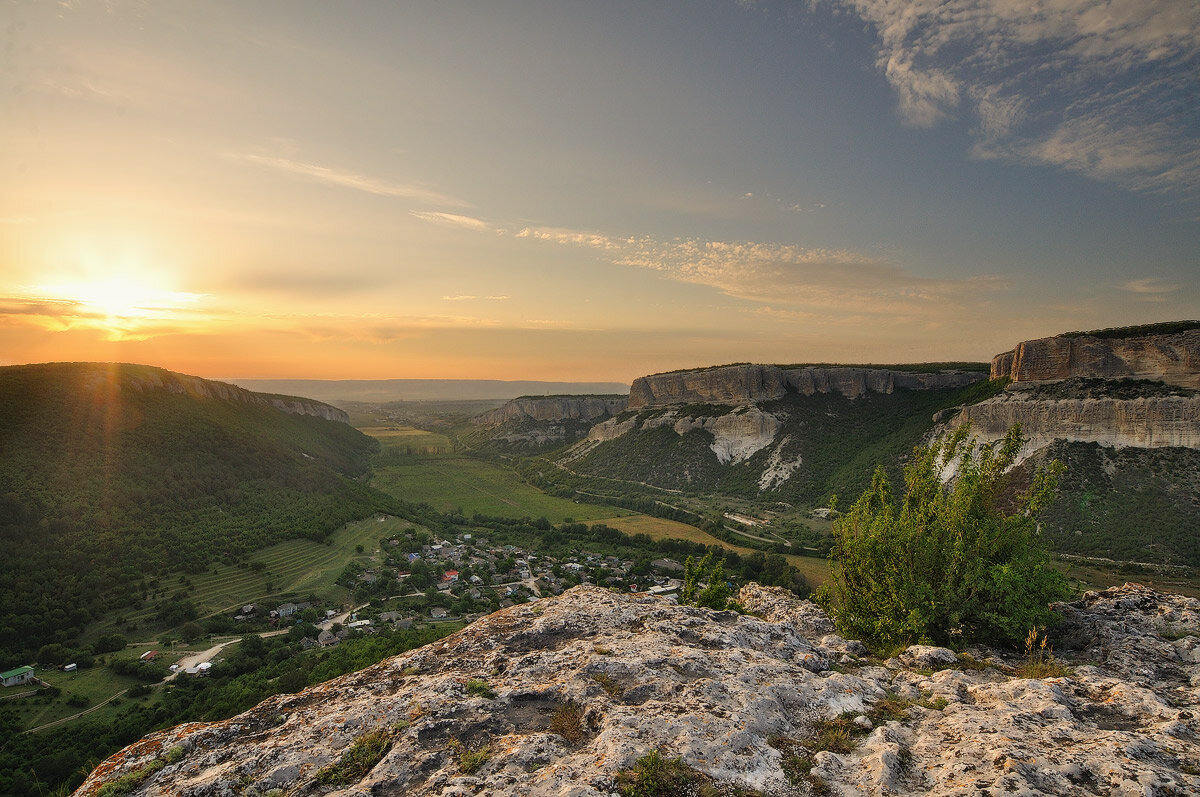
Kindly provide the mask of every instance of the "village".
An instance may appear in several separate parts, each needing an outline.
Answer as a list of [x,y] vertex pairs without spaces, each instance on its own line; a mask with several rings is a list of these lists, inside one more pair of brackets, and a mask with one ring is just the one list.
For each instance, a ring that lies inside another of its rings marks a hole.
[[420,624],[450,622],[468,623],[489,612],[554,595],[579,584],[591,584],[625,592],[642,592],[676,600],[685,566],[673,559],[628,559],[583,551],[564,558],[534,553],[514,545],[493,543],[487,538],[465,531],[446,539],[437,539],[422,529],[384,539],[368,561],[357,560],[346,567],[337,582],[351,590],[357,601],[353,608],[318,605],[313,602],[285,602],[263,613],[260,606],[244,605],[234,619],[255,626],[265,621],[276,632],[307,623],[311,633],[300,641],[303,648],[332,647],[351,634],[410,629]]

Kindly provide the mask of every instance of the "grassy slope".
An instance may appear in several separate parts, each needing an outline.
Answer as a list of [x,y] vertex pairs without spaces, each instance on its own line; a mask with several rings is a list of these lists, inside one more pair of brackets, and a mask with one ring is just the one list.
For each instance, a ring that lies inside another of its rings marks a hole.
[[346,476],[364,475],[376,443],[347,425],[317,418],[288,415],[270,407],[154,389],[135,389],[133,382],[148,375],[172,375],[148,367],[88,364],[0,367],[0,529],[0,659],[23,664],[46,641],[69,642],[94,618],[114,608],[138,608],[138,582],[181,567],[201,573],[214,561],[233,561],[252,550],[292,538],[322,539],[345,524],[394,502]]
[[372,482],[373,486],[405,501],[426,503],[438,510],[445,512],[460,509],[467,518],[476,513],[504,517],[545,517],[553,523],[561,523],[566,517],[579,521],[592,521],[624,512],[610,507],[598,507],[548,495],[524,482],[512,469],[481,460],[459,456],[415,458],[404,464],[386,464],[378,467]]

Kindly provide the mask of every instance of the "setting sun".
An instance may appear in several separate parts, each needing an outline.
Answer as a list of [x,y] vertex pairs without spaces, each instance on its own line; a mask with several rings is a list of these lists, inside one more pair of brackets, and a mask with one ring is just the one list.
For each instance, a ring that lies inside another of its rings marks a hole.
[[61,314],[69,327],[88,327],[103,330],[112,340],[140,336],[151,322],[178,319],[196,305],[203,295],[167,289],[148,284],[143,277],[127,276],[114,276],[98,280],[36,285],[29,291],[31,298],[70,308],[69,312]]

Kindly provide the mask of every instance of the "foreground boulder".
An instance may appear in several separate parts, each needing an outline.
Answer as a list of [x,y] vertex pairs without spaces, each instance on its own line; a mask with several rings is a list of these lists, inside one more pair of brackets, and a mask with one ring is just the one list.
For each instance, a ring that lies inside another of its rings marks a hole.
[[1018,671],[1027,658],[1014,651],[972,650],[970,657],[924,647],[885,661],[869,658],[861,644],[839,637],[822,610],[781,590],[750,585],[738,597],[751,616],[679,606],[659,598],[621,595],[591,587],[491,614],[449,638],[293,695],[279,695],[228,721],[187,724],[151,735],[99,765],[76,794],[91,795],[117,781],[123,793],[155,795],[325,794],[354,795],[607,795],[617,792],[639,760],[655,753],[692,784],[678,793],[712,785],[719,794],[1199,794],[1200,601],[1128,585],[1065,604],[1058,665],[1043,653],[1040,672]]

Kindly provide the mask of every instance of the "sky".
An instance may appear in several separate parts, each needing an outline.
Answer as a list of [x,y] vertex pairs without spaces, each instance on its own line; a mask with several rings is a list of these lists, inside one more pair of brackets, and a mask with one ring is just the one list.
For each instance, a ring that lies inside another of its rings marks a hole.
[[876,363],[985,360],[1023,340],[1064,332],[1200,317],[1200,4],[1190,0],[924,0],[489,2],[0,1],[0,365],[50,361],[135,361],[211,378],[460,378],[622,381],[664,370],[728,363]]

